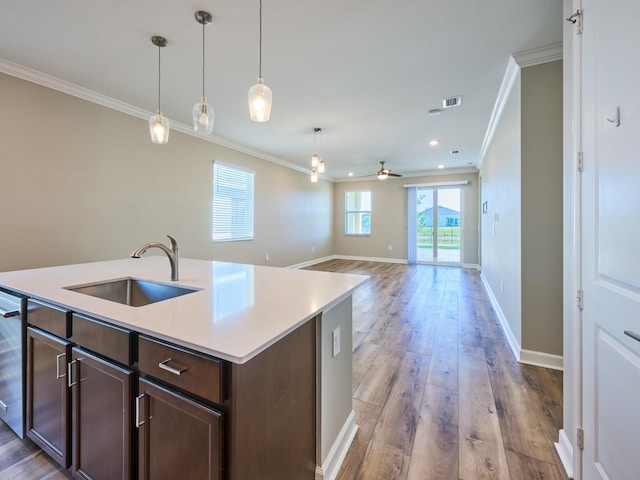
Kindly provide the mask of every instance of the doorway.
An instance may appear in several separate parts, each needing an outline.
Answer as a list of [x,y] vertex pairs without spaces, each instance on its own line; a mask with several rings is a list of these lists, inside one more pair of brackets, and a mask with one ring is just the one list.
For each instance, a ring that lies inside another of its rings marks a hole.
[[462,189],[458,187],[439,188],[435,187],[417,187],[416,192],[416,240],[415,245],[417,263],[434,264],[461,265],[462,227],[462,219],[461,202]]

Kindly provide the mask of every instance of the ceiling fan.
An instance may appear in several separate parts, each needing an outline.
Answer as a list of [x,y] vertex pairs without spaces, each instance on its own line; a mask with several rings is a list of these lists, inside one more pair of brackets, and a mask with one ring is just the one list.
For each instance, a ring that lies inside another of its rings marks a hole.
[[393,177],[402,177],[402,175],[400,174],[392,173],[391,170],[387,169],[384,167],[385,161],[380,161],[380,165],[381,165],[380,169],[377,173],[377,178],[383,180],[390,176]]

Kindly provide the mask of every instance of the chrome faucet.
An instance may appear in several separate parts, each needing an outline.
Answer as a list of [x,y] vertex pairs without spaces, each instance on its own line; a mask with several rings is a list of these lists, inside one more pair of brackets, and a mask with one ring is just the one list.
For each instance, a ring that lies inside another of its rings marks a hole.
[[140,258],[150,248],[160,248],[167,256],[169,258],[171,271],[171,281],[179,281],[179,246],[177,241],[169,235],[166,236],[170,239],[171,247],[170,249],[162,243],[156,242],[150,242],[146,243],[130,254],[130,258]]

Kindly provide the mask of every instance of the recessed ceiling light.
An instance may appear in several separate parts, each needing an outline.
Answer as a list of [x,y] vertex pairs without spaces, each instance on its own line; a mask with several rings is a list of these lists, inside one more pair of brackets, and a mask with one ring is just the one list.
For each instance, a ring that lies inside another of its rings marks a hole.
[[438,169],[443,169],[446,167],[442,164],[440,164],[439,166],[438,164]]
[[354,175],[354,173],[352,172],[348,172],[348,176],[350,176],[350,177]]
[[434,146],[438,145],[439,143],[440,142],[436,139],[434,139],[429,142],[429,145]]

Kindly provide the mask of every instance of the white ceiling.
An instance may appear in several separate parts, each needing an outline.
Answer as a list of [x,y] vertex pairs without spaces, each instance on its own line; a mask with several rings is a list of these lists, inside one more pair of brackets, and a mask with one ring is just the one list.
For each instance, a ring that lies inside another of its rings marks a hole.
[[[313,127],[322,127],[317,151],[327,164],[327,177],[344,179],[351,170],[358,176],[376,172],[382,159],[393,172],[409,175],[435,170],[440,163],[451,169],[475,166],[508,61],[512,54],[559,44],[562,40],[562,4],[561,0],[263,0],[263,78],[274,94],[271,121],[261,124],[252,122],[248,117],[247,92],[258,76],[258,0],[195,1],[191,0],[0,0],[0,59],[23,66],[150,112],[155,111],[157,98],[157,48],[149,41],[152,35],[166,36],[169,45],[162,50],[162,111],[173,123],[191,124],[191,109],[201,96],[201,25],[194,20],[194,11],[208,10],[215,18],[206,30],[206,94],[215,111],[214,137],[308,169],[314,141]],[[441,107],[443,97],[463,95],[463,105],[429,117],[427,110]],[[431,138],[441,141],[437,147],[428,146]],[[455,156],[448,152],[454,148],[461,152]]]

